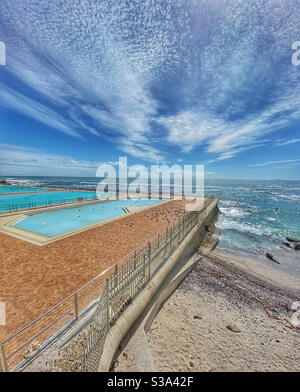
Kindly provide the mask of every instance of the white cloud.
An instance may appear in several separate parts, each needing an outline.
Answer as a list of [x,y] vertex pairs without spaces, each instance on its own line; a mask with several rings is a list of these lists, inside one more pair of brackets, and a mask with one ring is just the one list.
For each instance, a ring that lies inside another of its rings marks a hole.
[[26,115],[44,124],[76,138],[83,139],[83,137],[75,130],[70,127],[70,123],[63,117],[47,106],[41,104],[18,92],[0,83],[0,96],[1,106],[4,108],[14,110]]
[[259,163],[249,165],[248,167],[260,167],[271,166],[279,164],[300,164],[300,159],[296,158],[298,159],[281,160],[277,161],[270,161]]
[[82,139],[90,135],[103,137],[117,144],[121,150],[138,158],[159,161],[166,157],[164,152],[168,143],[181,147],[185,154],[200,146],[212,155],[212,160],[228,159],[242,152],[263,145],[260,139],[300,118],[300,104],[297,89],[299,78],[297,67],[281,68],[284,61],[290,57],[290,45],[299,29],[299,8],[296,2],[281,2],[274,7],[274,0],[266,0],[262,8],[260,0],[245,1],[223,0],[216,2],[204,0],[111,1],[105,0],[92,3],[88,0],[62,2],[58,0],[37,3],[31,0],[1,0],[0,13],[7,16],[0,25],[0,37],[7,45],[7,71],[19,79],[23,94],[16,91],[17,87],[0,86],[0,106],[10,110],[16,110],[68,135]]
[[[172,19],[161,24],[153,23],[154,14],[164,9],[164,5],[151,6],[146,14],[143,7],[138,4],[133,7],[124,3],[97,2],[91,7],[89,1],[58,3],[54,1],[49,3],[45,13],[42,5],[38,6],[30,1],[23,0],[13,4],[5,1],[1,3],[0,8],[6,15],[5,26],[2,32],[8,44],[10,54],[7,69],[50,103],[56,109],[47,109],[33,98],[20,97],[16,91],[8,90],[0,97],[0,106],[18,111],[61,131],[76,137],[88,132],[96,136],[100,135],[116,142],[123,151],[133,151],[135,155],[150,160],[158,153],[158,149],[148,147],[151,130],[150,122],[157,112],[157,102],[153,99],[150,88],[155,76],[154,69],[169,61],[175,62],[171,51],[176,38],[171,34],[163,34],[162,26],[176,33]],[[141,22],[136,24],[135,19],[137,13]],[[60,113],[64,113],[62,120]],[[9,102],[5,104],[7,97]]]
[[276,144],[279,146],[282,146],[296,143],[300,142],[300,138],[298,139],[290,139],[292,140],[282,139],[278,140]]
[[95,176],[97,167],[102,163],[82,160],[77,160],[69,156],[54,154],[49,153],[33,149],[30,149],[19,146],[4,144],[0,144],[0,175],[51,175],[74,176]]
[[[192,111],[185,111],[173,116],[161,118],[158,121],[168,129],[169,134],[168,138],[169,142],[180,145],[183,152],[188,152],[200,145],[205,145],[207,152],[214,153],[219,155],[215,160],[229,159],[243,151],[263,146],[266,142],[262,138],[271,133],[277,130],[287,126],[294,120],[300,118],[300,97],[288,96],[283,98],[260,113],[250,114],[241,119],[233,121],[226,121],[221,118],[208,113],[204,113],[200,110],[196,108]],[[285,115],[288,111],[289,115]]]
[[157,150],[146,144],[134,143],[128,140],[123,140],[122,145],[123,145],[122,149],[124,152],[129,154],[136,158],[145,159],[154,162],[163,162],[163,156],[158,154],[158,150]]

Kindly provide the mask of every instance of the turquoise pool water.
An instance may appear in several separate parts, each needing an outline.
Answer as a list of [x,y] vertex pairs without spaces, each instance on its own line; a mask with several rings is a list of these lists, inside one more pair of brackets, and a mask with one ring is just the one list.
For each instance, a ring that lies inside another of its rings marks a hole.
[[136,200],[127,199],[129,200],[119,200],[102,203],[93,204],[74,208],[66,208],[55,211],[41,213],[37,214],[29,215],[14,224],[14,226],[28,231],[44,235],[50,237],[65,233],[74,230],[99,222],[112,218],[120,216],[125,214],[123,207],[128,206],[143,206],[154,205],[164,201],[165,200],[134,199]]
[[[82,198],[85,200],[91,200],[97,198],[96,192],[72,191],[60,191],[58,192],[47,192],[27,194],[15,195],[8,195],[0,196],[0,211],[5,211],[25,209],[33,206],[39,207],[43,206],[59,204],[78,201],[78,198]],[[111,196],[104,192],[103,197],[104,198]]]
[[0,195],[3,194],[13,193],[32,192],[40,192],[50,190],[47,188],[42,188],[28,187],[16,186],[0,185]]

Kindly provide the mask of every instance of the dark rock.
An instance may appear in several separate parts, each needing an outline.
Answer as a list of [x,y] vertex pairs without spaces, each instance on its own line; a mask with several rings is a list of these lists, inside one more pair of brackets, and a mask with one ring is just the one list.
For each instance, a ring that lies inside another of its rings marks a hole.
[[271,309],[272,311],[278,313],[282,312],[281,311],[280,309],[272,308]]
[[299,243],[294,246],[294,250],[295,250],[299,251],[300,249],[300,243]]
[[281,264],[276,260],[275,260],[271,254],[267,253],[266,252],[266,257],[270,260],[278,264]]
[[283,245],[288,246],[286,247],[292,248],[291,244],[288,242],[283,242]]
[[294,238],[286,237],[287,241],[292,242],[300,242],[300,240]]
[[240,333],[241,331],[237,326],[233,324],[230,324],[226,326],[227,329],[231,331],[236,333]]
[[198,315],[194,315],[194,319],[202,319],[202,317]]

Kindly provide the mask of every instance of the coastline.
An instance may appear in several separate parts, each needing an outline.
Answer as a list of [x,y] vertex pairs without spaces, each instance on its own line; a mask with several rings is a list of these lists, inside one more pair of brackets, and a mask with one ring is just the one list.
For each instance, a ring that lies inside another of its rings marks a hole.
[[285,272],[275,269],[275,265],[270,261],[270,265],[262,264],[261,259],[255,260],[254,256],[250,255],[246,257],[230,251],[222,249],[220,251],[218,248],[212,252],[211,255],[225,264],[234,266],[250,274],[274,284],[280,287],[293,288],[300,290],[300,279],[289,274],[290,273]]
[[[300,300],[300,281],[283,273],[271,269],[253,260],[232,255],[217,250],[205,255],[197,265],[165,303],[147,333],[147,343],[156,371],[170,371],[175,372],[188,371],[299,371],[300,327],[294,327],[291,323],[292,303]],[[125,347],[113,365],[116,372],[133,371],[135,361],[129,348]]]

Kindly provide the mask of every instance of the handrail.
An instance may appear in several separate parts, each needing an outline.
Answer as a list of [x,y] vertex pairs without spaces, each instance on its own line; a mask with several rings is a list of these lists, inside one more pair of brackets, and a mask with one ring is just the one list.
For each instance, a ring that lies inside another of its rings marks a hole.
[[[133,253],[137,254],[139,249],[147,247],[155,237],[160,238],[160,234],[165,230],[160,230],[148,238],[142,243],[130,252],[124,256],[105,270],[81,287],[69,295],[47,311],[29,323],[12,335],[0,342],[0,347],[2,351],[2,356],[4,363],[2,367],[7,368],[6,360],[10,358],[12,355],[5,356],[4,344],[5,344],[11,341],[23,332],[43,319],[52,312],[72,298],[76,296],[86,288],[92,285],[98,279],[105,276],[108,272],[116,268],[120,264],[127,258],[129,258]],[[198,215],[199,214],[203,213],[210,204],[214,201],[214,197],[212,195],[204,206],[201,211],[198,211]],[[38,336],[42,334],[44,330],[41,331],[20,346],[24,347],[31,342]],[[105,283],[104,281],[92,291],[100,289]],[[81,303],[91,296],[92,292],[85,297],[79,302]],[[63,317],[70,312],[71,307],[68,311],[58,317]],[[54,322],[51,322],[50,326],[58,321],[57,317]],[[13,355],[20,350],[20,347],[12,354]],[[1,354],[0,356],[0,371],[1,373]],[[44,329],[46,330],[50,328],[49,325]],[[185,222],[185,219],[182,220]],[[77,311],[78,314],[78,308]]]
[[[77,202],[88,201],[96,200],[99,198],[96,196],[80,196],[81,200],[78,200],[78,197],[71,197],[54,200],[47,200],[39,202],[23,203],[12,203],[7,206],[8,207],[5,206],[6,209],[0,210],[0,212],[8,212],[22,210],[34,209],[52,206],[63,205]],[[0,198],[0,209],[1,207],[1,196]],[[104,197],[103,200],[105,199]]]
[[[97,307],[91,318],[85,328],[85,343],[81,353],[81,357],[78,362],[77,371],[82,372],[94,372],[98,370],[99,363],[102,355],[107,335],[110,329],[133,300],[151,280],[158,270],[166,261],[175,248],[182,242],[186,235],[192,231],[199,221],[199,217],[203,214],[205,208],[201,210],[191,211],[186,219],[180,219],[176,224],[171,226],[170,230],[166,230],[163,242],[154,242],[153,245],[149,242],[148,247],[143,249],[126,263],[120,270],[116,270],[114,274],[107,279],[106,286],[101,295],[98,301]],[[210,205],[213,199],[206,206]]]

